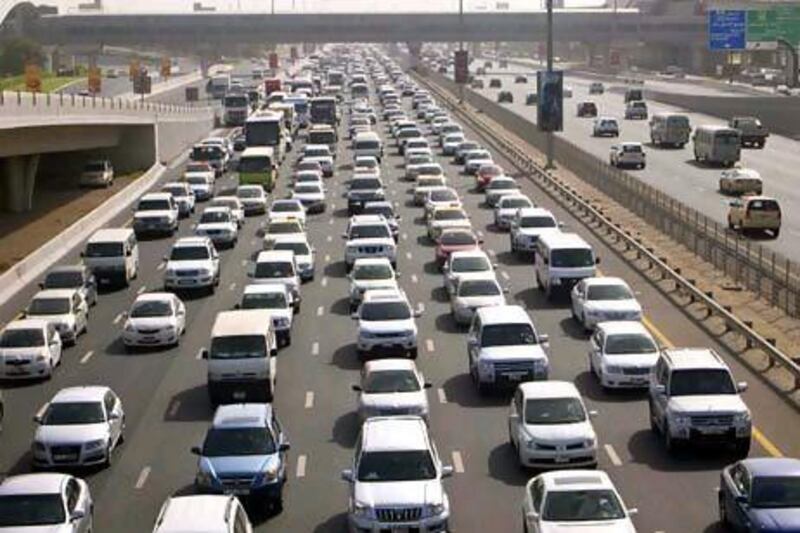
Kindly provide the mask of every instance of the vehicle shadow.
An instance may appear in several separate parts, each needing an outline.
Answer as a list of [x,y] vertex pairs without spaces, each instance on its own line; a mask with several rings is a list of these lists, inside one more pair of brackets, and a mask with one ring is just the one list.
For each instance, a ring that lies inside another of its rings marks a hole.
[[549,308],[546,298],[542,292],[538,290],[535,286],[532,286],[512,294],[512,298],[520,305],[521,305],[527,309],[545,309]]
[[164,422],[192,422],[211,421],[214,414],[214,409],[209,400],[207,386],[203,384],[183,390],[173,395],[163,416]]
[[357,412],[354,410],[346,413],[340,416],[335,420],[332,432],[332,441],[342,447],[349,449],[354,447],[357,439],[360,427],[360,420]]
[[339,347],[334,351],[331,357],[331,364],[343,370],[360,370],[362,365],[357,352],[355,343],[350,343]]
[[342,512],[329,518],[324,522],[318,525],[313,529],[313,533],[340,533],[348,530],[348,526],[347,513]]
[[488,458],[488,469],[490,477],[508,485],[519,487],[524,486],[530,478],[530,474],[523,470],[520,466],[514,449],[509,442],[505,442],[490,450]]
[[[494,408],[507,405],[510,400],[508,395],[499,393],[495,394],[488,394],[481,396],[478,392],[468,372],[454,375],[445,381],[442,385],[447,399],[449,403],[454,403],[462,407],[479,408]],[[466,371],[467,362],[464,356],[464,367]]]
[[577,340],[581,340],[581,341],[589,339],[590,335],[583,327],[583,326],[570,316],[562,318],[559,322],[559,324],[561,331],[571,338]]
[[574,383],[584,397],[593,401],[608,403],[619,403],[640,402],[646,398],[646,389],[603,389],[592,372],[588,370],[588,356],[587,358],[587,370],[582,371],[574,378]]
[[332,215],[336,218],[349,218],[348,210],[347,207],[342,208],[336,209],[332,211]]
[[437,286],[431,290],[431,299],[436,302],[441,303],[449,303],[449,296],[447,290],[441,286]]
[[344,260],[340,260],[338,261],[334,261],[326,265],[324,269],[324,275],[331,277],[341,278],[345,277],[347,273],[347,269]]
[[642,429],[632,435],[629,439],[627,447],[631,457],[631,462],[647,465],[654,470],[667,472],[718,471],[736,460],[734,455],[717,447],[699,448],[689,448],[677,451],[673,454],[667,453],[659,435],[649,429]]
[[434,244],[429,237],[425,234],[416,237],[416,240],[417,244],[423,247],[427,247],[428,248],[433,247]]
[[424,273],[434,275],[441,275],[441,269],[438,262],[436,260],[425,262],[423,269]]
[[496,258],[499,263],[504,265],[511,266],[531,265],[532,264],[530,260],[515,253],[510,251],[504,251],[497,253]]
[[435,320],[435,326],[437,330],[443,333],[449,333],[456,334],[466,332],[466,327],[462,327],[457,324],[450,313],[444,313],[437,316]]
[[349,298],[341,298],[334,302],[331,306],[330,311],[332,314],[350,317],[350,302]]

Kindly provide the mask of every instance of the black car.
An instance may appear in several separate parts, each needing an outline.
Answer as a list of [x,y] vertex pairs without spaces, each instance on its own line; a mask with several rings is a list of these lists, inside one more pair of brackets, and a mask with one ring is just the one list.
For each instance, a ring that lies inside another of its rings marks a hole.
[[538,94],[535,92],[530,92],[526,94],[525,103],[527,105],[537,105],[538,101]]
[[523,75],[519,75],[515,77],[515,83],[527,83],[527,77]]
[[577,117],[596,117],[598,113],[597,107],[594,102],[581,102],[577,104]]
[[60,266],[51,269],[39,287],[43,289],[75,289],[80,291],[88,305],[93,306],[97,303],[97,285],[95,277],[92,273],[89,268],[81,264]]
[[500,88],[502,87],[502,83],[500,79],[498,78],[492,78],[489,83],[489,87],[492,88]]
[[498,103],[513,103],[513,94],[509,91],[502,91],[498,93],[497,100]]
[[240,134],[233,137],[233,147],[236,152],[241,152],[245,150],[246,146],[246,138],[244,134]]

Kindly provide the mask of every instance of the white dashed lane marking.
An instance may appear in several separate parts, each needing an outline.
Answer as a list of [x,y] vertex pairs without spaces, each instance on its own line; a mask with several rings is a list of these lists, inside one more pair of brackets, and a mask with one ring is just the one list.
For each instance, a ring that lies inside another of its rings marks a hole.
[[622,462],[619,456],[616,451],[611,444],[604,444],[604,448],[611,462],[615,466],[621,466]]
[[323,316],[324,312],[324,308],[323,306],[319,306],[317,309],[317,316]]
[[327,277],[323,277],[321,281],[321,285],[322,287],[326,287],[328,283],[328,279]]
[[237,283],[233,282],[229,285],[229,290],[231,291],[235,290],[236,286],[236,284]]
[[166,265],[166,263],[164,262],[162,262],[157,265],[157,270],[160,271],[164,269]]
[[80,360],[80,364],[86,364],[91,358],[94,354],[93,350],[89,350]]
[[203,350],[204,349],[200,348],[197,353],[196,355],[196,359],[199,360],[203,358]]
[[437,391],[439,402],[442,404],[447,404],[448,402],[446,395],[446,391],[442,388],[438,388]]
[[501,271],[500,273],[503,278],[503,279],[507,280],[511,279],[510,278],[509,274],[505,271]]
[[313,408],[315,395],[313,391],[307,391],[305,394],[305,400],[304,405],[305,409],[309,409]]
[[146,291],[147,289],[146,285],[142,285],[137,291],[137,295],[140,295]]
[[135,485],[135,489],[139,490],[143,488],[146,483],[148,478],[151,471],[151,467],[145,466],[140,473],[138,477]]
[[113,323],[113,324],[117,324],[121,321],[123,317],[123,313],[120,313],[114,318]]
[[411,282],[414,283],[418,283],[418,276],[417,278],[416,274],[412,274],[411,278]]
[[453,467],[455,472],[461,474],[459,473],[464,473],[465,470],[463,460],[460,451],[453,451],[452,453]]
[[319,354],[319,344],[318,342],[314,342],[312,345],[312,347],[311,354],[315,356]]
[[428,352],[433,353],[435,350],[435,345],[433,339],[426,339],[425,343],[426,349]]
[[297,460],[296,471],[296,477],[301,478],[305,477],[306,473],[307,459],[306,455],[300,455]]

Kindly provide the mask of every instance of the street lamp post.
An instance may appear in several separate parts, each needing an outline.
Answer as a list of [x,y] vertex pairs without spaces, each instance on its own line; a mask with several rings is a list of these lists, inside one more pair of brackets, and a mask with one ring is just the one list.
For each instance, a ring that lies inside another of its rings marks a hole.
[[[459,0],[459,32],[460,36],[459,51],[463,53],[464,47],[464,40],[463,42],[464,33],[463,24],[464,26],[463,15],[463,0]],[[462,83],[459,84],[459,105],[463,104],[464,96],[464,83],[462,79]]]
[[[553,57],[554,53],[553,48],[553,0],[546,0],[547,18],[547,33],[546,68],[549,76],[553,71]],[[546,169],[554,169],[554,131],[546,131]]]
[[275,0],[271,0],[271,15],[274,15],[275,13]]

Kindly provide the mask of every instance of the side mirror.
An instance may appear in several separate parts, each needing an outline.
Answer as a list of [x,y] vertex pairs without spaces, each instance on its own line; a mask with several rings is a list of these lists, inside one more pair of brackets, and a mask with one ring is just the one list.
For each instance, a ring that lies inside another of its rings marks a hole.
[[549,335],[547,334],[540,334],[539,336],[539,340],[540,344],[549,344]]
[[291,446],[289,442],[284,442],[279,445],[278,450],[281,452],[286,452],[290,450]]
[[354,475],[352,470],[351,469],[347,469],[342,471],[340,475],[342,480],[353,483],[354,479]]
[[357,384],[353,384],[351,387],[352,390],[356,392],[360,392],[363,390],[361,386]]
[[600,264],[601,260],[600,257],[596,257],[595,260],[595,264]]
[[39,414],[37,414],[33,416],[33,421],[36,423],[41,423],[43,419],[43,416]]
[[42,282],[41,281],[38,285],[40,289],[44,289],[45,284]]
[[444,478],[452,477],[454,470],[453,466],[448,465],[442,467],[441,477]]
[[530,511],[526,513],[526,518],[529,520],[537,520],[539,516],[540,515],[536,512],[534,511]]
[[543,257],[543,261],[545,265],[549,264],[549,259],[547,257]]
[[358,313],[356,312],[354,312],[350,314],[350,318],[354,320],[358,319]]
[[415,309],[417,310],[414,310],[413,315],[415,318],[419,318],[423,316],[423,311],[419,309]]
[[190,450],[192,454],[197,455],[199,455],[198,456],[202,454],[202,451],[200,446],[192,446]]
[[77,509],[71,513],[70,518],[71,521],[78,521],[84,518],[85,517],[85,513],[83,510]]
[[235,310],[237,310],[241,309],[241,304],[238,303],[233,306],[234,311]]
[[423,388],[428,389],[432,388],[432,384],[427,382],[425,384],[424,382]]
[[595,417],[599,415],[599,412],[596,410],[589,410],[588,413],[590,417]]
[[162,255],[162,259],[163,261],[167,261],[169,260],[168,256],[164,255],[163,257]]
[[273,356],[277,356],[278,354],[278,349],[276,348],[272,348],[270,351],[270,355]]
[[633,516],[637,515],[639,511],[638,508],[631,508],[627,510],[627,512],[629,516]]
[[506,286],[505,285],[502,289],[502,291],[504,294],[508,294],[510,291],[510,287]]
[[204,348],[202,349],[201,350],[201,358],[204,359],[209,359],[209,353],[208,349]]
[[738,382],[737,384],[737,388],[738,392],[742,393],[748,390],[748,384],[745,382]]
[[125,252],[126,257],[128,257],[132,256],[132,251],[133,250],[130,249],[126,250],[126,254]]
[[657,394],[661,395],[665,395],[666,393],[666,389],[665,385],[661,384],[657,384],[654,389]]

